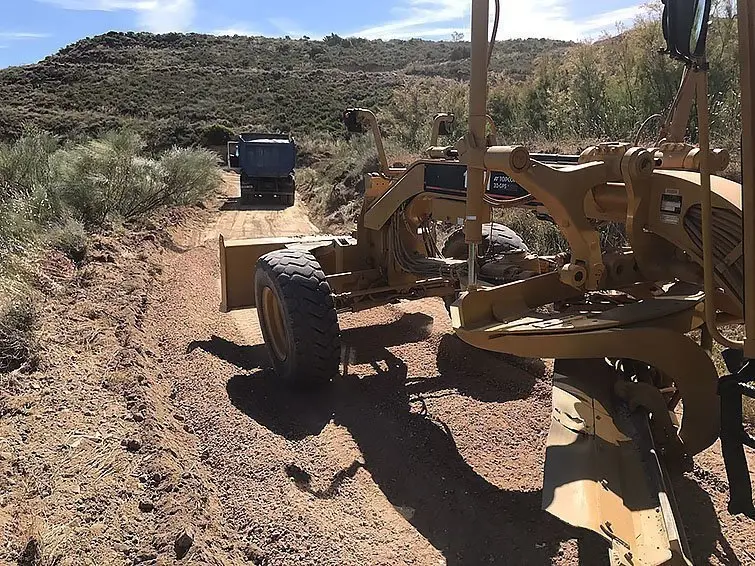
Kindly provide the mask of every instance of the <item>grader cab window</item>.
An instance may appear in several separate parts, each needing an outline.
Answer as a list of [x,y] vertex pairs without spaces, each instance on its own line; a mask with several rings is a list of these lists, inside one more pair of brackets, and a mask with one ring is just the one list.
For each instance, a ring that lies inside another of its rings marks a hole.
[[664,34],[667,44],[667,52],[673,57],[689,62],[695,62],[704,57],[707,39],[707,34],[711,9],[711,0],[664,0],[663,27]]

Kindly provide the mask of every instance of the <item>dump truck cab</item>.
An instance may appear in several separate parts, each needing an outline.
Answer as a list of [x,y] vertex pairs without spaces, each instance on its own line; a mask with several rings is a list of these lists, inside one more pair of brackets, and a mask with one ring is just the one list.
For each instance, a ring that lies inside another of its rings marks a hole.
[[293,206],[295,198],[295,182],[294,171],[296,163],[296,146],[292,137],[286,134],[244,133],[239,135],[237,141],[237,166],[240,173],[241,202],[249,203],[258,200],[273,200],[283,205]]
[[233,141],[229,141],[227,145],[227,162],[229,169],[230,169],[240,174],[239,155],[239,142],[235,140]]

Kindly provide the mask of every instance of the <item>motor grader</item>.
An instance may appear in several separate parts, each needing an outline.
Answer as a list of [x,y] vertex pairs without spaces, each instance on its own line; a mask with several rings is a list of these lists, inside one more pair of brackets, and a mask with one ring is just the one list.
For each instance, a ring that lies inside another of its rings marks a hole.
[[[755,396],[755,136],[755,7],[750,0],[738,0],[742,117],[742,184],[717,176],[728,166],[728,153],[711,148],[705,49],[711,11],[711,0],[664,0],[663,26],[667,53],[685,67],[681,86],[653,148],[620,142],[600,144],[574,156],[535,154],[520,146],[501,146],[486,114],[488,69],[501,9],[497,0],[492,41],[489,37],[490,0],[473,0],[469,132],[451,147],[437,145],[452,118],[446,114],[436,118],[432,146],[425,157],[405,167],[389,167],[373,113],[363,110],[346,111],[345,122],[350,131],[373,130],[380,157],[380,170],[364,177],[364,205],[355,236],[220,241],[223,311],[256,306],[271,361],[282,378],[297,382],[326,383],[338,374],[340,347],[337,313],[423,297],[446,297],[456,336],[475,347],[525,357],[554,359],[553,413],[547,446],[543,493],[543,509],[569,523],[595,531],[607,541],[613,565],[691,564],[682,521],[670,485],[670,476],[690,468],[693,457],[721,440],[730,486],[730,512],[755,518],[745,446],[755,448],[742,423],[742,396]],[[527,207],[559,226],[570,251],[553,257],[536,257],[517,236],[502,226],[489,223],[498,207]],[[628,245],[612,250],[601,244],[600,230],[607,222],[623,225]],[[453,222],[464,228],[443,251],[439,250],[433,226],[438,222]],[[720,376],[713,361],[714,341],[722,345],[730,375]],[[697,111],[698,146],[684,142],[693,106]],[[728,338],[722,329],[739,325],[745,340]]]

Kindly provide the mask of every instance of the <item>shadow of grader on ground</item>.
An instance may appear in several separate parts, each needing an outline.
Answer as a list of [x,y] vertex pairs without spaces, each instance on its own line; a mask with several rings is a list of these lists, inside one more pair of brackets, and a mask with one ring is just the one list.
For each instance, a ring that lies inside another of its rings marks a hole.
[[273,197],[258,198],[251,200],[243,200],[239,197],[225,197],[221,199],[222,203],[219,208],[220,211],[282,211],[291,207],[288,205],[283,205],[280,200]]
[[[232,404],[258,423],[291,440],[319,434],[331,419],[349,430],[365,459],[336,474],[327,490],[311,491],[308,472],[290,464],[285,471],[299,487],[323,499],[337,496],[339,485],[364,466],[393,506],[414,508],[410,523],[444,555],[449,565],[502,564],[549,564],[559,554],[562,541],[579,539],[580,565],[607,564],[606,543],[597,535],[567,526],[541,510],[542,492],[508,491],[495,486],[476,473],[460,455],[449,427],[424,413],[411,410],[424,395],[452,389],[484,402],[504,402],[527,397],[544,372],[541,361],[518,360],[511,366],[511,357],[474,350],[450,334],[441,340],[438,355],[438,377],[407,380],[407,365],[387,349],[393,346],[426,340],[432,319],[424,314],[412,314],[387,325],[343,331],[346,360],[352,364],[371,363],[376,373],[363,379],[349,374],[347,363],[345,375],[326,391],[298,392],[281,385],[269,367],[263,346],[238,346],[218,338],[195,345],[241,368],[259,372],[233,377],[226,386]],[[741,564],[724,537],[708,494],[695,482],[685,477],[674,482],[685,520],[695,563],[709,563],[712,555],[729,564]]]

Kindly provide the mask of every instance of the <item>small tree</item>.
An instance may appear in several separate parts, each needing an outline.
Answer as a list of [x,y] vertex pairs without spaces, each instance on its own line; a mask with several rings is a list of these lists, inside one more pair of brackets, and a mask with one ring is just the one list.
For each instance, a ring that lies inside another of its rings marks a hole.
[[411,150],[423,149],[429,144],[433,117],[439,113],[446,112],[453,113],[456,118],[453,127],[452,137],[460,137],[467,127],[467,102],[468,86],[463,82],[441,79],[426,79],[410,82],[394,90],[390,101],[381,113],[381,121],[387,134],[393,137],[405,148]]

